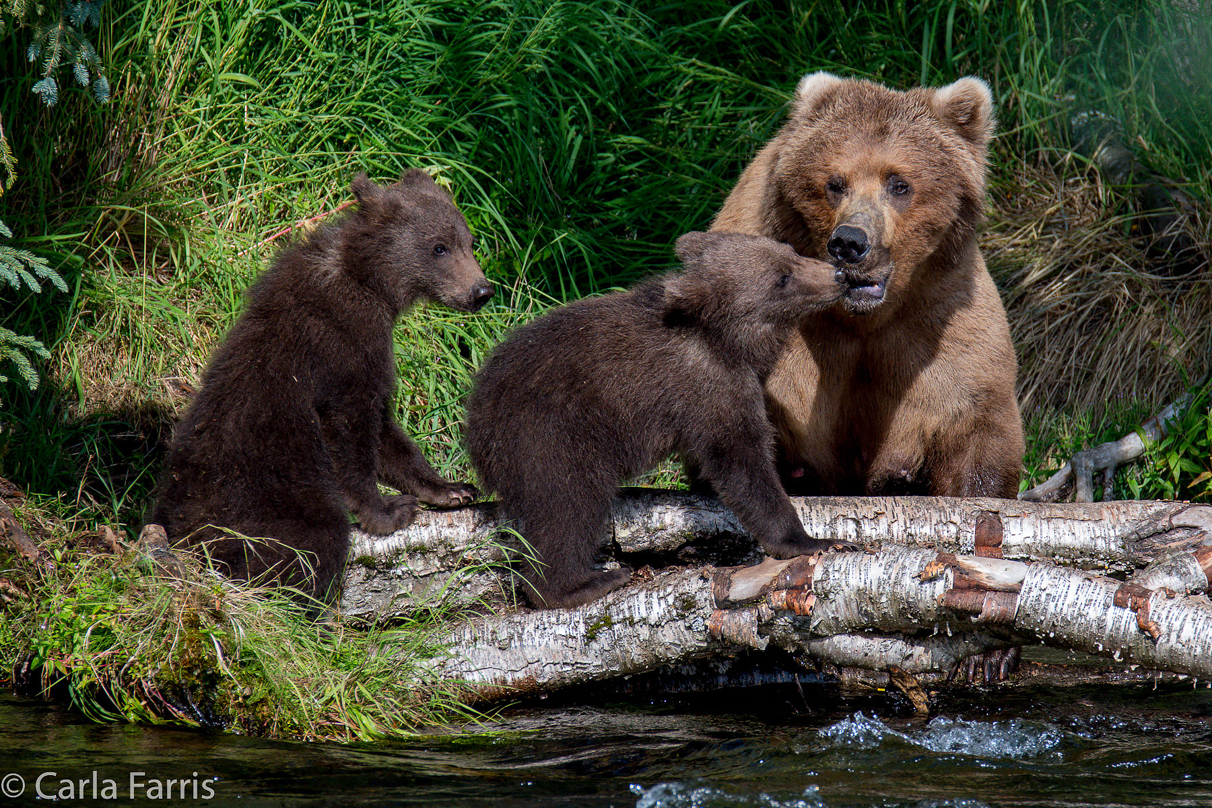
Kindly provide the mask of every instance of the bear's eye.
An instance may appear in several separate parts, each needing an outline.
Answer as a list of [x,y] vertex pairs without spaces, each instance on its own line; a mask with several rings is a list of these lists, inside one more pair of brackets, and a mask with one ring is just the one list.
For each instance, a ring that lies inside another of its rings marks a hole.
[[888,178],[887,185],[887,191],[890,195],[901,197],[910,193],[911,187],[904,179],[897,175],[892,175]]
[[442,256],[448,253],[447,247],[443,244],[438,244],[434,246],[433,251],[434,255],[438,256]]
[[791,274],[783,274],[779,279],[777,283],[777,287],[785,287],[789,282],[791,278]]
[[840,197],[845,193],[846,187],[845,182],[839,178],[830,178],[826,183],[826,192],[829,197],[834,198]]

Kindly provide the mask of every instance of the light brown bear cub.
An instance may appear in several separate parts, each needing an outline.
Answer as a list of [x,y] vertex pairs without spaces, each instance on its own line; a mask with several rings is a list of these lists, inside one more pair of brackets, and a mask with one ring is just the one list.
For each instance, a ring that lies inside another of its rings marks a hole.
[[782,559],[826,549],[836,543],[808,537],[779,481],[772,461],[773,437],[763,402],[762,384],[803,314],[837,303],[843,288],[829,265],[797,256],[791,248],[768,239],[736,234],[690,233],[678,240],[677,251],[686,271],[644,283],[632,289],[559,307],[515,332],[497,348],[478,375],[468,408],[466,445],[484,486],[500,494],[504,512],[537,553],[525,571],[528,600],[537,608],[573,607],[594,600],[628,581],[626,570],[595,571],[592,560],[604,539],[612,502],[621,482],[646,471],[670,454],[678,454],[699,472],[768,554]]
[[746,169],[713,222],[712,229],[765,235],[791,245],[800,255],[830,261],[845,277],[843,303],[804,320],[767,382],[766,393],[779,447],[778,462],[785,485],[792,494],[913,494],[1016,497],[1024,445],[1015,389],[1016,361],[1005,313],[975,239],[983,215],[987,149],[994,127],[992,96],[984,81],[965,77],[948,86],[899,92],[868,82],[814,72],[800,80],[787,122]]

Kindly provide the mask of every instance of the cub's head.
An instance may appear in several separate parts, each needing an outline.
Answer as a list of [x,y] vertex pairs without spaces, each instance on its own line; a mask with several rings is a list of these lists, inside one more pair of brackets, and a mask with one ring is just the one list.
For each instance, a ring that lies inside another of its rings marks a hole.
[[837,269],[821,261],[800,256],[789,246],[761,236],[724,232],[691,232],[678,238],[676,252],[685,269],[665,282],[665,302],[668,316],[699,323],[709,334],[740,345],[747,345],[785,339],[804,316],[832,306],[840,300],[844,291]]
[[915,284],[933,282],[923,275],[948,271],[971,260],[964,252],[975,248],[974,237],[984,204],[987,145],[994,127],[992,94],[983,80],[968,77],[941,88],[919,88],[900,93],[867,81],[845,80],[827,73],[812,73],[800,81],[788,121],[776,139],[777,154],[772,178],[776,197],[772,235],[795,246],[799,252],[831,262],[845,277],[844,309],[855,316],[892,309],[910,293]]
[[448,195],[421,169],[411,169],[397,183],[380,187],[360,173],[352,182],[351,188],[359,207],[347,226],[345,244],[347,272],[386,298],[398,310],[403,310],[419,296],[464,311],[477,311],[492,297],[494,290],[485,277],[473,253],[474,241],[464,218]]

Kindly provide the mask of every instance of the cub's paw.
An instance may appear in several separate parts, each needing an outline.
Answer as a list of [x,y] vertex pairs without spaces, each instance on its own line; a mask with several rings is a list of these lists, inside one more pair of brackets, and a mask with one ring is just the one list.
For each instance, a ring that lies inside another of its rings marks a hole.
[[849,542],[838,540],[826,540],[806,538],[795,541],[787,541],[771,542],[763,547],[766,553],[772,557],[779,559],[789,559],[799,556],[832,551],[858,551],[862,549],[859,545]]
[[388,535],[409,526],[413,521],[419,506],[418,499],[411,495],[397,495],[384,498],[382,508],[364,508],[357,513],[358,520],[363,531],[373,535]]
[[439,508],[457,508],[473,503],[479,496],[479,491],[473,485],[462,483],[447,483],[443,488],[436,487],[422,493],[421,501],[428,505]]
[[554,592],[549,589],[545,592],[538,591],[528,585],[527,599],[535,609],[573,608],[589,603],[626,584],[631,580],[630,570],[620,568],[594,573],[580,584],[569,589]]

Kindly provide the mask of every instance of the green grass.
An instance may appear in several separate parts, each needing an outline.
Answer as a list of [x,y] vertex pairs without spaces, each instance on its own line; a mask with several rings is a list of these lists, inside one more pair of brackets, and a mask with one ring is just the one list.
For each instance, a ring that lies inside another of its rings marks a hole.
[[[1179,179],[1204,203],[1212,166],[1208,49],[1197,46],[1212,30],[1207,16],[1186,18],[1167,3],[866,3],[638,5],[625,2],[453,2],[375,6],[328,2],[197,4],[155,0],[126,7],[108,6],[98,39],[114,91],[105,108],[65,84],[59,106],[44,109],[32,93],[19,30],[7,33],[0,108],[18,163],[19,181],[0,201],[0,213],[28,248],[65,274],[72,291],[31,297],[1,291],[0,327],[41,338],[52,351],[44,390],[30,395],[5,385],[0,470],[33,492],[95,501],[134,524],[152,475],[108,470],[150,464],[182,400],[174,381],[194,382],[211,348],[238,311],[243,290],[278,245],[257,246],[284,226],[330,211],[348,198],[347,182],[358,169],[385,180],[416,164],[431,167],[454,190],[483,246],[481,258],[491,278],[542,305],[617,286],[670,264],[672,242],[684,231],[705,227],[743,165],[779,125],[789,93],[803,72],[821,68],[904,86],[974,74],[988,77],[998,98],[1002,133],[995,142],[994,193],[1014,194],[1020,165],[1064,155],[1066,111],[1087,104],[1114,114],[1154,168]],[[400,332],[402,412],[419,436],[435,436],[438,465],[466,474],[457,445],[459,403],[478,357],[516,320],[498,305],[482,319],[422,313]],[[414,363],[406,360],[431,322],[435,331]]]
[[[693,4],[496,0],[374,4],[326,0],[222,4],[153,0],[106,6],[98,42],[114,97],[104,108],[65,79],[57,107],[39,104],[20,27],[0,36],[0,120],[17,161],[17,182],[0,197],[0,218],[15,232],[14,244],[42,257],[67,281],[68,292],[0,290],[0,328],[41,340],[51,352],[37,390],[0,385],[0,473],[29,493],[28,517],[77,533],[108,523],[134,538],[174,419],[218,338],[238,314],[244,290],[282,242],[265,243],[282,228],[329,212],[348,200],[348,182],[358,170],[387,181],[411,166],[426,166],[453,191],[479,240],[481,263],[501,292],[488,309],[471,317],[432,307],[410,314],[397,330],[400,417],[444,475],[470,475],[460,442],[462,407],[472,372],[505,332],[558,302],[606,290],[671,265],[673,240],[684,231],[706,228],[742,167],[779,126],[794,85],[806,71],[825,69],[905,87],[975,74],[991,81],[1001,124],[993,148],[990,235],[1023,234],[991,264],[1018,315],[1051,328],[1068,315],[1032,299],[1028,267],[1044,261],[1049,279],[1107,273],[1093,258],[1056,255],[1071,221],[1048,206],[1076,187],[1098,198],[1076,228],[1099,219],[1113,240],[1089,254],[1130,256],[1130,214],[1120,190],[1103,188],[1067,147],[1066,120],[1073,109],[1092,107],[1114,116],[1139,155],[1207,208],[1212,176],[1212,15],[1169,2],[929,0],[923,3],[703,2]],[[1080,446],[1121,435],[1142,419],[1165,391],[1134,389],[1120,408],[1053,404],[1028,410],[1028,473],[1041,476]],[[1157,449],[1158,464],[1123,479],[1120,493],[1150,496],[1199,494],[1201,435],[1197,409],[1180,445]],[[1200,299],[1207,284],[1186,295],[1129,277],[1122,287],[1155,293],[1154,311]],[[1200,374],[1189,353],[1175,355],[1175,379]],[[1060,300],[1082,299],[1080,285],[1056,281]],[[665,466],[650,480],[676,484],[676,469]],[[1077,375],[1041,385],[1065,391]]]
[[38,575],[25,564],[0,552],[0,564],[8,576],[27,586],[29,598],[12,598],[0,623],[0,652],[18,690],[28,695],[59,696],[93,719],[217,728],[264,737],[351,741],[404,735],[435,724],[474,721],[478,714],[461,707],[458,683],[440,682],[426,663],[448,653],[439,640],[443,623],[452,619],[455,609],[440,599],[420,605],[410,620],[388,628],[352,627],[339,617],[316,626],[304,605],[280,588],[230,584],[189,554],[180,554],[181,574],[169,578],[158,573],[151,558],[128,546],[116,556],[60,540],[48,542],[55,569]]

